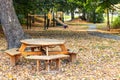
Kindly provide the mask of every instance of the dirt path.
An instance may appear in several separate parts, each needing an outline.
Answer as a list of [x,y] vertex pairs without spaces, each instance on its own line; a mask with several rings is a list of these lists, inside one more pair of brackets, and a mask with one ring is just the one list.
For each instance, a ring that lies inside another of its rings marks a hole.
[[96,27],[96,25],[94,24],[88,24],[88,31],[93,31],[97,30]]
[[103,33],[96,31],[88,31],[88,35],[89,33],[90,35],[99,37],[104,38],[112,39],[116,40],[120,40],[120,36],[107,33]]

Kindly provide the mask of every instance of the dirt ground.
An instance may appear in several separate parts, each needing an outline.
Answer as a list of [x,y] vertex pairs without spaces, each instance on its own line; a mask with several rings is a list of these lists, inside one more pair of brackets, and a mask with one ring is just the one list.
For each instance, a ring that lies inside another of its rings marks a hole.
[[[62,60],[62,64],[59,72],[56,72],[46,73],[39,71],[40,72],[36,72],[36,63],[35,61],[27,60],[23,58],[21,58],[17,65],[13,67],[11,67],[9,61],[10,61],[8,56],[5,55],[4,50],[6,50],[6,43],[4,35],[1,32],[0,37],[0,80],[120,80],[120,50],[119,46],[120,44],[120,40],[115,40],[113,37],[112,39],[98,36],[94,35],[91,35],[88,31],[82,30],[84,31],[81,31],[81,27],[75,26],[76,27],[72,26],[66,29],[65,29],[62,27],[55,28],[57,27],[50,28],[47,30],[43,30],[43,28],[37,27],[32,27],[32,29],[28,29],[27,31],[24,26],[24,31],[28,34],[32,36],[32,38],[52,38],[64,40],[66,41],[66,44],[65,44],[68,49],[74,49],[79,50],[79,52],[77,56],[77,60],[75,63],[71,63],[65,60]],[[44,65],[41,66],[44,68]]]

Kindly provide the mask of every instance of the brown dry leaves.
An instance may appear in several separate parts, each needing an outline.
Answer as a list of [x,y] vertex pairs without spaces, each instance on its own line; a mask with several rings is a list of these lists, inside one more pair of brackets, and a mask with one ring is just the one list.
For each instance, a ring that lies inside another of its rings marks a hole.
[[[37,31],[31,32],[27,31],[27,33],[31,35],[34,38],[49,38],[62,39],[66,40],[66,46],[67,48],[80,50],[79,54],[78,52],[77,61],[74,63],[62,62],[61,71],[56,73],[46,73],[36,72],[36,63],[33,61],[28,61],[23,59],[19,62],[17,66],[11,67],[9,65],[9,59],[4,53],[0,52],[0,80],[41,80],[120,80],[120,50],[119,45],[120,47],[120,41],[116,40],[102,38],[89,35],[87,32],[79,32],[65,31],[50,30],[46,31]],[[5,40],[1,38],[0,39],[3,43],[0,49],[3,49],[3,45],[4,47],[6,44]]]

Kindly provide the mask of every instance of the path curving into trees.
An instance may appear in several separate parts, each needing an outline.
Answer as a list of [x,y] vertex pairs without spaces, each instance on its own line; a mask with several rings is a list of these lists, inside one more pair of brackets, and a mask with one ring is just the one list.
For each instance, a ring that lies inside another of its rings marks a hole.
[[120,40],[120,36],[107,33],[103,33],[96,31],[88,31],[88,35],[89,33],[90,35],[99,37],[104,38],[112,39],[116,40]]

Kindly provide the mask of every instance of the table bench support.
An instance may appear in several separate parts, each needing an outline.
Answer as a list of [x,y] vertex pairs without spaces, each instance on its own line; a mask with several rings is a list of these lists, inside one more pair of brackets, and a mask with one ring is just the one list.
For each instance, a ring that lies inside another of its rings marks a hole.
[[70,62],[76,62],[76,60],[77,54],[75,53],[71,53],[69,54],[70,56]]
[[52,60],[55,60],[56,62],[56,67],[59,71],[60,67],[61,64],[60,61],[62,58],[68,58],[70,56],[68,55],[53,55],[49,56],[28,56],[24,58],[29,59],[37,60],[37,71],[39,71],[40,63],[39,59],[40,60],[45,60],[45,70],[47,70],[47,72],[50,72],[50,67]]
[[15,65],[18,60],[20,56],[20,51],[19,53],[18,48],[11,48],[13,49],[9,49],[4,52],[10,57],[10,64],[11,66],[15,66]]
[[60,62],[60,59],[56,59],[56,67],[59,71],[60,69],[60,64],[61,66]]
[[37,59],[37,71],[39,71],[40,63],[39,59],[38,61]]

